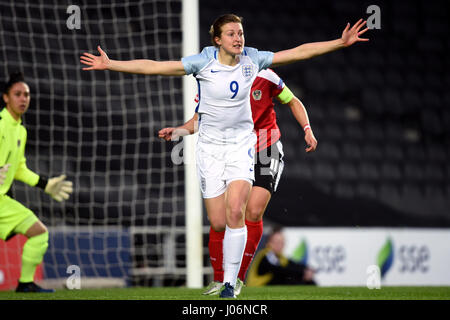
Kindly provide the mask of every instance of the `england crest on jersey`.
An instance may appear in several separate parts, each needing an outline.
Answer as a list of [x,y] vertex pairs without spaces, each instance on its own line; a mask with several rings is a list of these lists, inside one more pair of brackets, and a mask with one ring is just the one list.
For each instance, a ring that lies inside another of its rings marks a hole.
[[248,80],[253,77],[253,66],[250,64],[246,64],[242,66],[242,73],[245,79]]

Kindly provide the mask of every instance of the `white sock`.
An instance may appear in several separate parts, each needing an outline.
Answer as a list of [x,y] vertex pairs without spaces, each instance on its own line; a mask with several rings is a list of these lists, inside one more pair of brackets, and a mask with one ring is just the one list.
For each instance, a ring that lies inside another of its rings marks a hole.
[[223,283],[229,282],[235,288],[237,277],[239,272],[242,259],[246,244],[247,238],[247,228],[244,224],[244,227],[235,229],[229,228],[227,224],[224,236],[223,245],[223,254],[224,274]]

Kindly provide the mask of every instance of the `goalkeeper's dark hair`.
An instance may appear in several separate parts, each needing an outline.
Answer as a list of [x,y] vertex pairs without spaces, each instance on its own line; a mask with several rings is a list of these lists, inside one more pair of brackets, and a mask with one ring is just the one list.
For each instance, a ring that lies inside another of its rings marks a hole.
[[19,72],[14,72],[10,74],[8,82],[4,83],[3,94],[8,94],[11,87],[16,83],[21,82],[25,82],[25,79],[23,73],[18,71]]

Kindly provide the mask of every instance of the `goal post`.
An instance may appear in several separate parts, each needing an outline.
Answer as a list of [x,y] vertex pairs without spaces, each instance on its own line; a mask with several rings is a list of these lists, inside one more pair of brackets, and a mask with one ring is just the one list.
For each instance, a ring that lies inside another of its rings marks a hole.
[[[202,238],[203,234],[202,229],[202,206],[199,186],[196,174],[195,157],[195,144],[197,135],[193,135],[184,138],[185,191],[186,229],[186,285],[190,288],[198,288],[203,286],[203,250]],[[183,32],[182,49],[182,56],[188,56],[199,52],[199,13],[198,0],[184,0],[182,6],[182,28]],[[194,109],[194,98],[197,93],[197,88],[195,79],[191,76],[183,78],[183,97],[184,119],[186,121],[192,118]]]

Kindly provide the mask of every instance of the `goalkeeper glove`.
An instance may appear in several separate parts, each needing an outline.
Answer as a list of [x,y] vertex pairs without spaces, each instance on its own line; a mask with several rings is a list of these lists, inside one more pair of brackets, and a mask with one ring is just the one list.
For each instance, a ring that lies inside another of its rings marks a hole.
[[67,181],[65,175],[60,175],[62,176],[51,178],[49,179],[45,187],[44,191],[48,194],[55,200],[59,202],[63,201],[68,199],[73,190],[71,181]]
[[0,186],[3,185],[4,182],[6,178],[6,175],[10,166],[10,164],[7,164],[1,167],[0,168]]

